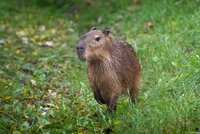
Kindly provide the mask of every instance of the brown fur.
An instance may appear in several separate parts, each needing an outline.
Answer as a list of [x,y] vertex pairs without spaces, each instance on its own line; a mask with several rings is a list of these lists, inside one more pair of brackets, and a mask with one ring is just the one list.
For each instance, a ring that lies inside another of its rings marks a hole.
[[[95,99],[100,103],[107,104],[109,112],[116,109],[116,104],[119,96],[125,93],[129,92],[131,98],[134,102],[140,87],[140,65],[133,48],[127,43],[123,41],[118,40],[114,40],[109,37],[109,33],[108,29],[101,31],[94,28],[89,32],[84,35],[79,41],[77,47],[77,51],[79,58],[87,61],[88,65],[88,76],[91,86],[93,90]],[[101,38],[98,41],[95,39],[99,37]],[[81,52],[79,47],[82,47]]]

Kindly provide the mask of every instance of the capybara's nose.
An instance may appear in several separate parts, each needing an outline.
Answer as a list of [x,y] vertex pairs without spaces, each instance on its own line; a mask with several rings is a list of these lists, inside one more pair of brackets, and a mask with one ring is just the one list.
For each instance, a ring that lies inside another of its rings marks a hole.
[[77,51],[84,51],[84,47],[80,46],[79,44],[78,46],[76,46]]

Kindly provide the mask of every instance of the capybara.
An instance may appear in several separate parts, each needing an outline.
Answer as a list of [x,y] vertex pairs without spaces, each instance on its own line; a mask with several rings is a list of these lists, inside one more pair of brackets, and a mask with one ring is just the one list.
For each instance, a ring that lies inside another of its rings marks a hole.
[[132,101],[135,102],[136,97],[140,87],[141,76],[140,71],[140,64],[137,58],[134,50],[131,45],[130,45],[124,41],[120,40],[114,40],[110,35],[110,31],[107,27],[103,30],[100,30],[93,26],[90,31],[83,35],[78,42],[76,48],[77,53],[79,58],[86,61],[88,65],[88,78],[90,82],[92,89],[93,89],[94,97],[99,103],[108,105],[108,111],[116,111],[116,104],[120,95],[127,93],[130,95]]

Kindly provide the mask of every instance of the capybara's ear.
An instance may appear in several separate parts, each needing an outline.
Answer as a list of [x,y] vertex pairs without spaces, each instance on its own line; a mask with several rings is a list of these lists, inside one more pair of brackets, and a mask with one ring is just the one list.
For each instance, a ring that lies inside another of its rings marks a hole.
[[110,32],[109,28],[105,28],[102,32],[103,32],[105,36],[108,36]]
[[98,30],[97,29],[96,27],[92,27],[90,30],[90,31],[94,30]]

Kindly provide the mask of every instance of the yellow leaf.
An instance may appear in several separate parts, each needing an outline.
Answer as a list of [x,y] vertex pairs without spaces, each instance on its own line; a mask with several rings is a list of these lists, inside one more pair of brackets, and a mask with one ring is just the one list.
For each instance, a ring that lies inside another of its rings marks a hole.
[[33,51],[32,54],[34,55],[38,55],[38,51]]
[[116,121],[113,123],[117,126],[121,125],[122,122],[120,121]]
[[19,36],[26,36],[28,34],[26,32],[21,30],[22,31],[18,31],[15,33]]
[[54,34],[56,33],[56,30],[55,29],[51,29],[51,33]]
[[9,44],[13,44],[13,40],[10,36],[7,40],[8,45]]
[[84,134],[84,132],[80,129],[78,129],[78,134]]
[[41,42],[36,43],[40,46],[42,46],[44,44]]
[[28,104],[27,107],[30,108],[35,109],[35,105],[32,105]]
[[44,127],[44,125],[40,125],[39,127],[40,129]]
[[16,54],[19,54],[21,52],[18,48],[18,50],[16,50]]
[[8,51],[8,47],[7,49],[5,46],[4,51]]
[[11,96],[7,96],[3,97],[4,100],[8,100],[11,99]]
[[37,43],[36,39],[34,38],[30,38],[31,42],[33,43]]
[[20,134],[22,133],[16,130],[12,132],[14,133],[12,134]]
[[40,34],[40,40],[43,40],[47,38],[46,35],[42,34],[41,36]]

